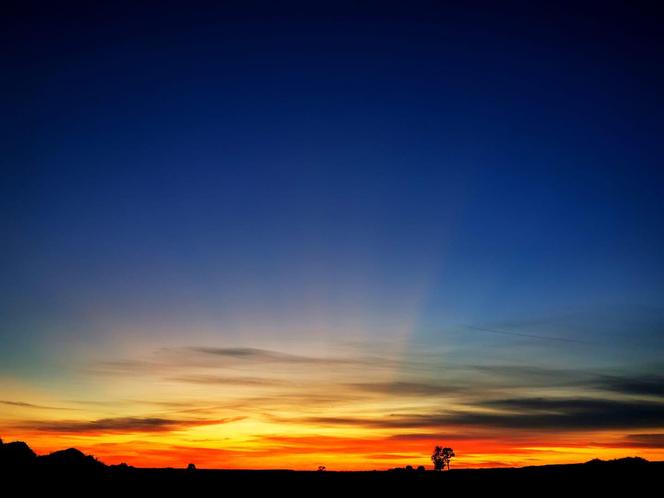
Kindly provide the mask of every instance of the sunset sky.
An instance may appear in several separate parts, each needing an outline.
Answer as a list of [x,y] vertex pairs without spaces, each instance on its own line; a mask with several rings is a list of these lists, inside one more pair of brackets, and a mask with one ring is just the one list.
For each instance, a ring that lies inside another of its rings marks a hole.
[[664,461],[664,39],[661,15],[644,7],[620,8],[611,3],[541,3],[409,2],[214,3],[72,2],[18,2],[1,16],[0,292],[0,438],[25,441],[39,453],[75,446],[107,463],[228,468],[373,469],[426,464],[436,443],[455,448],[453,467],[519,466],[639,455]]

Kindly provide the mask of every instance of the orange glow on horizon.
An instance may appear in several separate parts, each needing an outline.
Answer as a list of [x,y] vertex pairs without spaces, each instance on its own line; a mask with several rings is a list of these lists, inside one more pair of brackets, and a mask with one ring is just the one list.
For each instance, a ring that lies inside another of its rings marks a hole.
[[161,442],[138,438],[114,437],[103,434],[80,436],[62,434],[55,437],[33,432],[5,434],[5,441],[24,440],[39,454],[45,454],[69,447],[75,447],[87,454],[92,454],[107,465],[125,463],[138,467],[183,467],[192,462],[200,468],[243,469],[274,469],[315,470],[318,465],[324,465],[330,470],[381,470],[408,465],[431,467],[429,455],[434,445],[442,442],[455,448],[457,456],[453,461],[453,468],[511,467],[584,462],[594,458],[610,459],[636,455],[652,460],[664,460],[664,449],[611,445],[617,434],[607,435],[605,443],[594,442],[591,446],[581,443],[562,446],[553,443],[548,446],[544,440],[524,446],[510,444],[507,433],[504,441],[492,440],[457,440],[450,438],[444,440],[379,438],[375,437],[355,438],[324,436],[278,437],[264,437],[248,443],[236,442],[188,442],[185,434],[163,437]]
[[[289,354],[251,348],[162,350],[148,360],[98,362],[86,377],[59,391],[9,379],[2,384],[0,422],[3,441],[25,440],[39,455],[74,446],[108,464],[126,463],[138,467],[183,467],[194,462],[198,468],[315,470],[320,464],[331,470],[381,470],[409,465],[431,467],[429,457],[435,444],[453,447],[457,455],[451,466],[461,468],[539,465],[638,456],[653,460],[664,460],[657,426],[601,429],[587,426],[587,416],[578,427],[555,429],[556,420],[572,425],[575,411],[604,410],[606,406],[649,408],[651,400],[610,396],[591,388],[559,387],[525,387],[499,370],[489,377],[480,372],[460,377],[452,367],[442,371],[424,355],[414,359],[385,351],[382,357],[354,355],[328,357],[312,354]],[[529,426],[519,427],[515,417],[521,417]]]

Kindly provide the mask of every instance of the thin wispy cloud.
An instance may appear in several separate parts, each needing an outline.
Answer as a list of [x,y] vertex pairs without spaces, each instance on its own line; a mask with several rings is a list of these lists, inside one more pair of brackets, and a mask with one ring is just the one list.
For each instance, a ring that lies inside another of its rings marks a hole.
[[631,434],[624,438],[624,442],[626,446],[633,447],[656,448],[664,448],[664,433],[657,433],[655,434]]
[[[296,420],[300,422],[333,426],[351,426],[381,429],[412,429],[425,428],[442,430],[447,427],[467,427],[521,430],[533,429],[550,431],[563,430],[582,430],[652,428],[661,427],[664,423],[664,403],[628,402],[585,399],[557,399],[525,398],[478,402],[467,410],[457,410],[412,414],[390,414],[380,417],[365,418],[361,417],[307,417]],[[482,409],[493,408],[495,412],[478,411]]]
[[592,345],[594,342],[579,339],[564,337],[558,337],[525,332],[521,332],[513,330],[507,330],[490,327],[484,327],[465,324],[463,327],[469,330],[516,337],[548,341],[568,343],[579,344]]
[[664,397],[664,376],[648,374],[634,376],[600,375],[592,384],[599,388],[618,393],[632,395],[642,395],[660,397]]
[[410,396],[421,397],[438,396],[450,394],[457,394],[463,391],[461,387],[442,383],[427,382],[405,381],[379,382],[363,382],[344,384],[341,387],[345,389],[377,394],[393,396]]
[[25,402],[20,401],[4,400],[0,400],[0,404],[21,408],[35,409],[44,410],[48,410],[69,411],[76,410],[75,408],[67,407],[51,406],[36,404]]
[[113,433],[117,434],[163,432],[167,432],[208,425],[219,425],[241,420],[240,418],[212,419],[208,420],[192,419],[184,419],[180,420],[154,417],[115,417],[87,421],[81,420],[44,421],[30,421],[15,425],[15,427],[33,431],[43,432],[77,434],[98,434]]
[[195,346],[176,348],[161,348],[148,358],[135,359],[129,358],[102,361],[86,366],[85,370],[91,373],[113,375],[144,374],[166,374],[194,368],[209,369],[222,369],[245,365],[250,366],[257,365],[261,368],[274,367],[303,368],[334,368],[355,369],[359,368],[386,369],[402,366],[403,362],[395,358],[364,355],[329,356],[323,357],[291,354],[273,350],[254,348],[222,348]]
[[230,376],[195,374],[190,375],[184,375],[169,377],[166,380],[178,382],[204,385],[223,386],[255,386],[259,387],[274,386],[283,386],[287,382],[274,379],[254,377]]

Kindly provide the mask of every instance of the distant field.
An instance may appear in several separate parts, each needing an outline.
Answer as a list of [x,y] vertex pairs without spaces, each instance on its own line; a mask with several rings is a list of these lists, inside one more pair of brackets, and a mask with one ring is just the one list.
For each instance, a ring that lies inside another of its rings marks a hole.
[[511,469],[494,469],[454,470],[446,472],[390,471],[359,472],[255,471],[220,470],[146,469],[109,467],[94,470],[54,467],[16,469],[12,472],[3,472],[3,481],[19,480],[29,487],[85,491],[154,492],[202,493],[220,495],[230,491],[313,493],[360,491],[370,493],[402,493],[407,496],[423,493],[451,492],[524,493],[590,491],[616,492],[652,490],[661,483],[664,476],[664,462],[631,464],[605,462],[594,464],[562,465]]

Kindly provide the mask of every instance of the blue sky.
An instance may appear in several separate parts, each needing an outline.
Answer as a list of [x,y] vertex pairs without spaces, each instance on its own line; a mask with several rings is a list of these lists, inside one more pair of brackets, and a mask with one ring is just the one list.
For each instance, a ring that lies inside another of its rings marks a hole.
[[163,301],[214,318],[224,314],[224,301],[247,312],[291,315],[314,291],[330,313],[360,299],[369,320],[398,309],[398,302],[418,289],[423,324],[434,325],[442,308],[453,317],[478,323],[530,313],[557,313],[569,307],[660,304],[662,295],[662,183],[659,115],[661,70],[653,67],[662,45],[647,31],[608,16],[603,30],[588,19],[559,19],[562,31],[539,30],[546,18],[491,15],[430,7],[398,17],[369,9],[344,17],[343,9],[257,15],[231,8],[181,16],[155,10],[147,25],[111,8],[109,23],[99,14],[80,22],[73,16],[39,21],[31,33],[15,26],[14,76],[4,80],[18,95],[6,103],[16,121],[8,124],[9,148],[4,186],[8,243],[2,265],[14,276],[4,294],[19,301],[10,313],[19,322],[55,312],[66,323],[91,298],[110,314],[157,313]]

